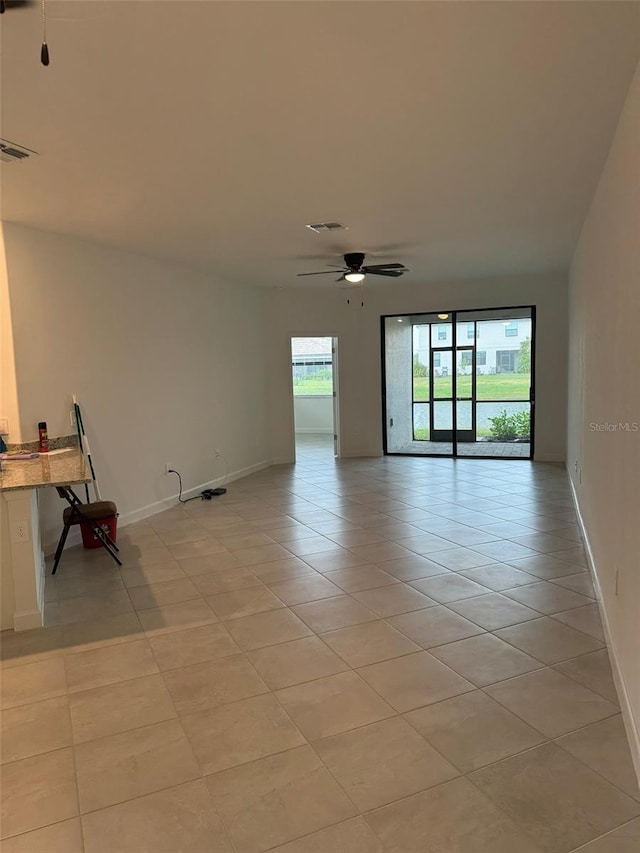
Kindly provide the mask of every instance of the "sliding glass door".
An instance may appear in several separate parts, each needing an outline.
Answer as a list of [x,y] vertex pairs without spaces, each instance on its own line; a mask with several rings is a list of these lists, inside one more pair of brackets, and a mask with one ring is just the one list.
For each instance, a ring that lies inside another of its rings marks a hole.
[[532,458],[533,406],[534,307],[512,308],[382,317],[385,452],[418,455]]

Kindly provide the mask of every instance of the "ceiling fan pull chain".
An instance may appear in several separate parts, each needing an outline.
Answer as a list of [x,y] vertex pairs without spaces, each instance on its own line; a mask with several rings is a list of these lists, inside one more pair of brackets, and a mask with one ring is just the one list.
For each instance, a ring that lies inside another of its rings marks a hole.
[[41,47],[41,65],[46,66],[50,65],[49,51],[47,42],[46,21],[46,11],[45,4],[46,0],[41,0],[41,1],[43,32],[43,39]]

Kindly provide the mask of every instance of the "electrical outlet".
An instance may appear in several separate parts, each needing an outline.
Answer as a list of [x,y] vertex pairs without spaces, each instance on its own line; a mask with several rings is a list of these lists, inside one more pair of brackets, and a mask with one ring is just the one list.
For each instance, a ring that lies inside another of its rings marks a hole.
[[165,475],[168,475],[171,469],[171,467],[170,463],[165,463],[165,472],[164,470]]
[[0,418],[0,435],[9,435],[9,429],[8,418]]
[[222,456],[222,452],[220,449],[216,448],[215,453],[215,457],[218,458]]
[[28,520],[24,519],[18,519],[13,525],[11,538],[13,543],[17,544],[31,541],[30,540]]

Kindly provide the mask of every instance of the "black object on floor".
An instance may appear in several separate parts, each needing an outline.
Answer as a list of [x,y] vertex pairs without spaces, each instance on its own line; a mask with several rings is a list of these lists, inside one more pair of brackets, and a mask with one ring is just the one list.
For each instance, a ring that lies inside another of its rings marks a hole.
[[222,487],[214,489],[208,489],[204,490],[201,494],[203,499],[209,500],[216,496],[220,496],[225,494],[227,490]]

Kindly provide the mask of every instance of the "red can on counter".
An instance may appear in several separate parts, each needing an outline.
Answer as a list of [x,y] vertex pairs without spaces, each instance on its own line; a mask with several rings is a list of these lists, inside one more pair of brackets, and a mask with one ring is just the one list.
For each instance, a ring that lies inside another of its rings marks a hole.
[[39,442],[39,453],[47,453],[49,450],[49,442],[46,422],[38,422]]

